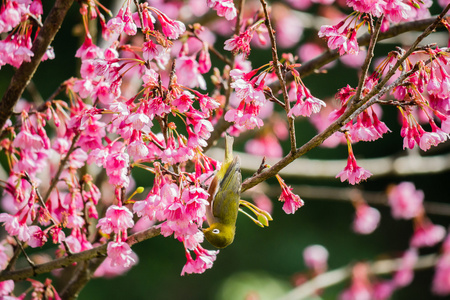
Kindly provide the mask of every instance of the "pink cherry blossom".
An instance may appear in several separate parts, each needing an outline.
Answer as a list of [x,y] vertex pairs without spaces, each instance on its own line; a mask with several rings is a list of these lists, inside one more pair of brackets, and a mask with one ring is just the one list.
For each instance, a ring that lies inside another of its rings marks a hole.
[[34,225],[29,227],[30,234],[30,238],[28,241],[28,245],[33,248],[40,247],[44,245],[46,243],[47,239],[46,234],[42,231],[40,227]]
[[133,257],[133,252],[128,244],[124,242],[109,242],[107,248],[107,254],[111,261],[111,267],[120,267],[127,268],[135,264],[137,262]]
[[100,227],[104,233],[109,234],[113,232],[117,234],[118,233],[134,226],[133,216],[127,207],[121,206],[111,205],[107,210],[104,218],[103,218],[98,221],[97,227]]
[[336,178],[340,178],[343,183],[346,179],[350,184],[354,185],[370,177],[372,174],[368,171],[363,168],[358,166],[355,158],[352,152],[349,153],[349,154],[347,166],[336,176]]
[[302,199],[297,195],[293,193],[292,192],[292,188],[283,183],[282,186],[282,193],[280,196],[279,201],[284,202],[282,209],[284,210],[286,214],[291,214],[295,213],[296,210],[304,205],[304,203]]

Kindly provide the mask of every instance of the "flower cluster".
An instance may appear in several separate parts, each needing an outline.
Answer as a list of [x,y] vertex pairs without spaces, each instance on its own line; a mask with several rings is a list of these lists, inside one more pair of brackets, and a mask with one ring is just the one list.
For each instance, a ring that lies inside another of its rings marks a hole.
[[382,30],[388,30],[390,23],[398,23],[404,21],[409,21],[421,19],[430,15],[428,9],[433,2],[429,0],[420,2],[403,0],[392,0],[388,1],[380,0],[371,1],[347,0],[347,5],[356,11],[335,26],[325,25],[321,26],[318,36],[327,40],[327,46],[331,49],[338,49],[340,55],[348,54],[353,55],[357,55],[360,51],[357,39],[357,32],[366,24],[367,20],[365,17],[367,14],[373,17],[383,18]]
[[[24,1],[8,0],[3,2],[0,11],[0,33],[5,33],[5,38],[0,41],[0,51],[2,54],[0,57],[0,68],[4,65],[8,64],[18,68],[24,62],[29,62],[34,55],[31,49],[33,42],[32,34],[37,25],[41,22],[43,11],[41,0],[28,0]],[[53,49],[49,48],[42,59],[45,60],[54,57]]]

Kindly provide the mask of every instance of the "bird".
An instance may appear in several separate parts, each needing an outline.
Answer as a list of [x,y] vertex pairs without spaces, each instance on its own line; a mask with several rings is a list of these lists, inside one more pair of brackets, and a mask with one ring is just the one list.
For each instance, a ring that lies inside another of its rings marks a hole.
[[216,248],[225,248],[233,242],[235,236],[237,215],[239,210],[240,196],[242,177],[240,167],[241,164],[239,156],[233,157],[233,143],[234,139],[230,136],[226,134],[225,139],[225,158],[221,167],[212,180],[208,190],[209,195],[208,202],[210,204],[206,211],[206,219],[209,227],[203,230],[206,239]]

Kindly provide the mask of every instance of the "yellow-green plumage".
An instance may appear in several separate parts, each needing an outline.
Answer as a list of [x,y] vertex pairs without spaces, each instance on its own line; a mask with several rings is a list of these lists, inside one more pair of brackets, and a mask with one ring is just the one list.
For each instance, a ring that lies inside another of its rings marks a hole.
[[220,169],[215,176],[212,181],[208,191],[210,195],[209,197],[210,207],[208,207],[206,213],[207,221],[210,227],[204,230],[205,237],[212,245],[218,248],[224,248],[233,242],[235,233],[235,226],[238,213],[240,196],[240,189],[242,181],[240,167],[240,161],[239,157],[233,158],[232,151],[233,138],[226,135],[225,155],[225,159]]

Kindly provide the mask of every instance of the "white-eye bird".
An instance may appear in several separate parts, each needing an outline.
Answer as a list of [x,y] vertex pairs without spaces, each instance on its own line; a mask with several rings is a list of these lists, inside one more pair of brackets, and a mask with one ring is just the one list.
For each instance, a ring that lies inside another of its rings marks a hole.
[[206,238],[212,245],[218,248],[224,248],[232,243],[235,235],[236,223],[239,208],[240,198],[240,192],[242,179],[240,167],[240,158],[237,156],[233,158],[232,150],[233,144],[233,137],[226,135],[225,140],[225,159],[221,167],[212,180],[208,190],[209,194],[208,200],[210,204],[206,212],[206,216],[209,227],[203,230]]

